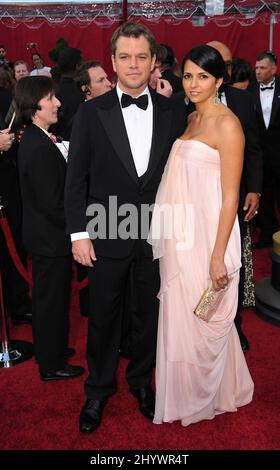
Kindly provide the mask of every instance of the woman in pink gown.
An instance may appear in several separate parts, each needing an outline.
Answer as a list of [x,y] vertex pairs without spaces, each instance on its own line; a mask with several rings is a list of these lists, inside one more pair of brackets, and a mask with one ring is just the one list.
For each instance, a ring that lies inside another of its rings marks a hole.
[[[159,293],[160,305],[156,367],[156,405],[154,423],[170,422],[180,419],[183,426],[206,419],[211,419],[217,414],[234,410],[252,401],[253,383],[240,344],[233,320],[237,310],[239,273],[241,253],[239,227],[237,217],[238,195],[243,162],[244,138],[239,121],[228,108],[221,103],[217,96],[224,72],[224,62],[218,51],[209,46],[204,45],[192,49],[183,61],[183,84],[186,95],[196,104],[196,110],[190,117],[186,131],[173,145],[157,195],[149,239],[153,246],[154,258],[160,258],[161,289]],[[211,281],[216,291],[226,288],[217,310],[208,323],[196,317],[193,312],[203,292]]]

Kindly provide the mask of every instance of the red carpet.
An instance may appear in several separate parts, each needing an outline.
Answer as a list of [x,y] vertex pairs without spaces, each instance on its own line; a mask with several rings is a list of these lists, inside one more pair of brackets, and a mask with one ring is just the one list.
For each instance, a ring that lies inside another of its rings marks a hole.
[[[159,425],[154,425],[139,414],[135,399],[129,394],[124,377],[126,361],[121,359],[119,369],[119,389],[117,394],[111,399],[104,412],[104,417],[101,427],[94,433],[88,436],[81,435],[78,430],[78,415],[85,398],[83,388],[85,376],[69,381],[47,383],[40,381],[34,358],[24,363],[8,369],[0,369],[0,450],[76,450],[80,449],[119,450],[128,449],[141,450],[208,449],[271,450],[280,449],[280,381],[279,377],[280,365],[279,328],[268,323],[250,309],[243,312],[244,330],[250,341],[251,351],[245,355],[255,384],[255,391],[253,402],[236,413],[229,413],[218,416],[213,421],[205,421],[183,428],[179,423]],[[70,345],[76,348],[77,354],[70,362],[85,365],[86,319],[77,313],[77,297],[76,292],[73,296],[71,314],[72,324]],[[260,279],[270,274],[271,265],[268,255],[269,250],[263,250],[255,254],[255,278]],[[31,326],[12,326],[11,335],[13,339],[31,340]]]

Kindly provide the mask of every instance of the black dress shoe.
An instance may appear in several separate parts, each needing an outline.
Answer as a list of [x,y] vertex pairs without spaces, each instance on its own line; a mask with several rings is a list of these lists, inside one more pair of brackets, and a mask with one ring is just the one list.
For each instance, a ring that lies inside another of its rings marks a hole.
[[12,324],[18,325],[23,324],[32,324],[32,313],[28,312],[27,313],[14,315],[11,315],[11,320]]
[[66,363],[64,367],[62,369],[55,371],[50,371],[42,373],[41,371],[40,376],[43,381],[60,380],[72,379],[81,375],[84,373],[84,368],[80,366],[76,366]]
[[138,403],[140,412],[147,418],[152,420],[154,418],[155,404],[155,394],[151,387],[142,387],[144,388],[140,388],[136,389],[130,388],[130,392],[133,396],[137,398]]
[[[73,348],[67,348],[65,352],[65,356],[64,354],[65,359],[72,357],[74,354],[75,356],[76,350]],[[35,357],[35,361],[38,362],[38,359],[36,355]]]
[[81,433],[90,433],[96,430],[100,425],[102,420],[102,416],[103,410],[109,399],[106,398],[101,400],[88,399],[82,409],[80,414],[79,421],[79,429]]
[[260,249],[270,246],[272,246],[273,243],[272,240],[262,241],[261,239],[260,241],[253,243],[252,244],[252,249]]

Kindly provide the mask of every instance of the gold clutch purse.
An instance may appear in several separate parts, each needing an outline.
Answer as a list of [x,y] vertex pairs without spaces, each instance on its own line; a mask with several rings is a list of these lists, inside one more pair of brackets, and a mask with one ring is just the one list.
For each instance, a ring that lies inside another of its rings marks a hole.
[[195,309],[194,310],[194,314],[199,318],[204,321],[208,322],[216,312],[228,288],[231,278],[229,278],[229,282],[226,288],[221,290],[217,291],[213,288],[212,283],[209,286],[203,293]]

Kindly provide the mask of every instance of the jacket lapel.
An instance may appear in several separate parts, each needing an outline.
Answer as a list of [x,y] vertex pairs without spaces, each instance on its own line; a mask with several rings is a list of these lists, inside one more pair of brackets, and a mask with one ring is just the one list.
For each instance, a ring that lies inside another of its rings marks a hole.
[[275,86],[273,99],[272,103],[272,107],[270,119],[269,125],[271,125],[278,111],[280,104],[280,87],[277,81],[276,80]]
[[131,178],[138,184],[138,177],[131,150],[119,102],[115,88],[114,90],[106,95],[106,99],[102,107],[97,108],[97,112],[109,139],[118,156]]
[[66,162],[62,154],[58,148],[51,140],[45,132],[37,126],[33,124],[29,127],[32,128],[35,135],[37,137],[41,140],[42,140],[50,147],[50,151],[51,151],[54,153],[56,153],[57,157],[60,161],[62,163],[66,166]]
[[256,110],[257,116],[258,114],[262,122],[262,126],[266,129],[265,121],[264,121],[262,109],[260,97],[260,86],[257,82],[252,89],[255,95]]

